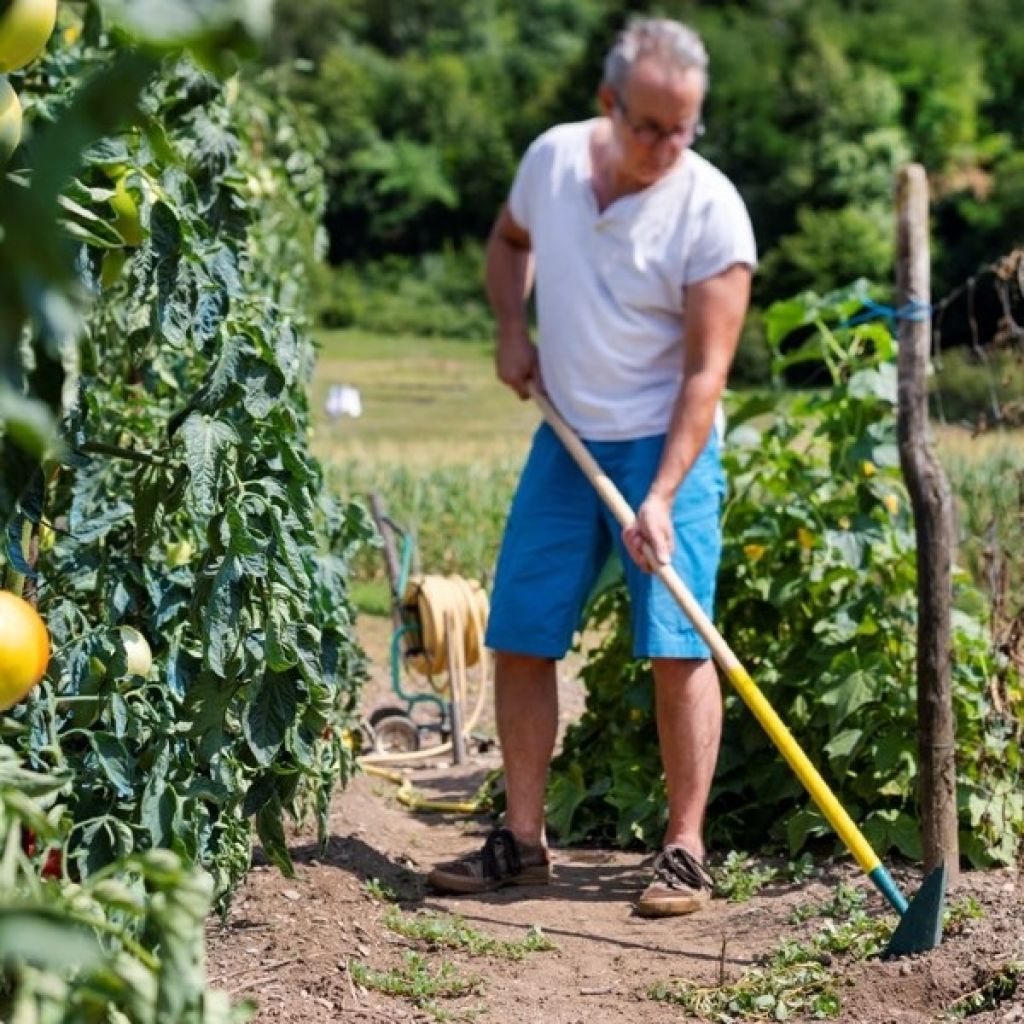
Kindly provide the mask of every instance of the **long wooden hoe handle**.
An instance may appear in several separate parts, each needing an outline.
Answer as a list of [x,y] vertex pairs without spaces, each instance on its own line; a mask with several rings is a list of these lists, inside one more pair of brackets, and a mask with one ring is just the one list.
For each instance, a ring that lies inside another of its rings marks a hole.
[[[670,564],[659,564],[649,546],[645,551],[650,564],[657,566],[655,572],[688,617],[699,634],[709,646],[716,661],[858,863],[901,915],[907,910],[907,903],[870,845],[733,652]],[[620,492],[544,394],[531,382],[530,393],[548,423],[623,528],[635,521],[635,514]]]

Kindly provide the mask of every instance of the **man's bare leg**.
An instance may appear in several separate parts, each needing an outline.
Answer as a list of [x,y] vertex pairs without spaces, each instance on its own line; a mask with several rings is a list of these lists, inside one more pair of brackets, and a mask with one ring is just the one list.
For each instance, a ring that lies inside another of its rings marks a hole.
[[506,779],[507,804],[504,828],[490,832],[482,849],[449,862],[436,865],[425,880],[432,888],[449,893],[481,893],[506,885],[538,885],[550,882],[551,866],[547,856],[544,817],[546,782],[557,729],[558,710],[555,661],[551,660],[497,652],[495,671],[496,714]]
[[721,694],[714,665],[709,661],[657,659],[652,662],[655,676],[659,746],[667,783],[669,814],[662,852],[655,862],[653,880],[636,903],[636,911],[643,916],[667,916],[697,912],[710,899],[713,882],[704,865],[703,820],[715,768],[721,732],[722,713]]
[[497,724],[505,774],[507,806],[504,825],[523,843],[530,846],[546,846],[544,819],[546,784],[557,731],[558,711],[556,664],[554,660],[503,652],[495,652],[495,700]]
[[663,845],[682,845],[700,860],[704,857],[703,820],[717,760],[722,726],[722,697],[714,663],[708,660],[653,659],[652,664],[656,686],[656,707],[660,752],[666,777],[669,808],[669,815]]

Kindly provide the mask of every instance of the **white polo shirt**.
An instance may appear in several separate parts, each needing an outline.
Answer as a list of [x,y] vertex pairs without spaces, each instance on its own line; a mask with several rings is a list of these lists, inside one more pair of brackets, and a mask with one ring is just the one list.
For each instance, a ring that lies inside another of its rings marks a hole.
[[697,153],[689,149],[668,175],[641,191],[619,198],[601,213],[593,191],[589,141],[597,120],[557,126],[535,140],[521,162],[507,202],[513,219],[529,232],[536,257],[536,293],[540,366],[546,390],[567,421],[582,437],[592,440],[626,440],[665,432],[682,382],[683,289],[714,275],[737,263],[756,265],[756,247],[746,207],[730,180]]

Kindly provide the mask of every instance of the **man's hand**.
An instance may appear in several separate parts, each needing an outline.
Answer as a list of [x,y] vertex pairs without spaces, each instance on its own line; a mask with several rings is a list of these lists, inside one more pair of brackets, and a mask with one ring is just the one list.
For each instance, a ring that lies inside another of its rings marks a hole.
[[528,384],[538,378],[537,351],[525,327],[517,325],[508,327],[499,327],[495,361],[498,379],[514,391],[522,399],[529,398]]
[[653,493],[646,498],[637,511],[634,523],[622,531],[622,539],[628,554],[639,567],[648,572],[653,572],[658,566],[650,564],[646,553],[648,548],[652,551],[658,564],[669,563],[674,547],[674,533],[672,521],[672,499]]

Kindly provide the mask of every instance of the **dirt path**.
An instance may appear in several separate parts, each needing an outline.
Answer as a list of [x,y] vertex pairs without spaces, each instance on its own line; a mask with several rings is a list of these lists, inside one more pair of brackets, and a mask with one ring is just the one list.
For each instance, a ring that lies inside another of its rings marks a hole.
[[[645,856],[590,848],[557,850],[554,883],[547,887],[506,891],[481,897],[441,898],[424,891],[421,875],[435,862],[476,847],[490,823],[481,817],[412,813],[398,803],[394,784],[362,775],[333,802],[328,849],[321,855],[311,830],[292,834],[297,877],[286,879],[260,858],[222,924],[211,923],[209,938],[210,979],[237,995],[258,1000],[257,1022],[388,1022],[452,1020],[521,1024],[602,1024],[619,1021],[646,1024],[693,1019],[678,1005],[652,1000],[647,993],[654,984],[680,978],[711,987],[737,981],[783,940],[805,940],[824,925],[820,917],[794,924],[793,913],[829,901],[841,880],[866,891],[870,888],[850,866],[820,866],[809,881],[768,885],[746,903],[716,899],[705,913],[689,918],[649,921],[631,915],[631,903],[645,883]],[[1024,896],[1020,874],[1004,870],[969,873],[951,900],[962,907],[968,895],[977,901],[982,916],[966,921],[932,953],[899,961],[834,962],[844,1022],[935,1022],[959,998],[980,987],[991,973],[1011,961],[1024,961]],[[394,920],[414,921],[449,922],[453,914],[482,936],[519,942],[536,926],[557,948],[529,953],[523,960],[438,948],[397,933]],[[463,979],[479,979],[471,993],[419,1008],[410,999],[386,994],[360,983],[361,969],[393,973],[407,964],[410,951],[423,954],[425,969],[435,974],[445,963]],[[469,799],[497,757],[491,752],[458,769],[442,762],[409,771],[417,790],[434,799]],[[980,1024],[1024,1024],[1024,978],[1016,995],[969,1019]],[[920,880],[912,874],[897,873],[906,891],[913,891]],[[869,912],[884,910],[873,891],[866,902]],[[378,698],[386,684],[378,671],[374,684]],[[566,691],[569,715],[580,695]]]

